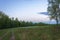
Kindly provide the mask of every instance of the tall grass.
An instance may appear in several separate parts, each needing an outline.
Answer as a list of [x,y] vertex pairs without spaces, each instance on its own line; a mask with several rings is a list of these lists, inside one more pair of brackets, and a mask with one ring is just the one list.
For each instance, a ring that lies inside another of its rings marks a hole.
[[[34,27],[30,28],[31,27],[27,28],[22,27],[24,28],[12,28],[12,30],[10,29],[8,29],[9,33],[6,35],[7,36],[2,39],[4,40],[9,40],[11,37],[11,32],[13,29],[14,35],[16,40],[60,40],[60,29],[57,28],[53,26],[49,27],[51,26],[35,26],[35,29]],[[3,31],[1,30],[0,32],[6,32],[5,30]],[[58,30],[57,31],[57,29],[58,29]],[[0,33],[0,34],[1,34],[2,33]]]

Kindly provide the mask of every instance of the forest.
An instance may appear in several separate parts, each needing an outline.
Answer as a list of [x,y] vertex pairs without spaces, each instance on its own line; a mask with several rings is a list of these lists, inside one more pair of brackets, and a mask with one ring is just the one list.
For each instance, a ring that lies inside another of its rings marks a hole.
[[15,17],[9,18],[9,16],[4,13],[5,12],[0,11],[0,29],[11,28],[17,27],[21,27],[34,26],[39,26],[46,25],[46,24],[41,22],[37,23],[30,22],[26,21],[28,22],[24,21],[18,20],[18,18],[13,18]]

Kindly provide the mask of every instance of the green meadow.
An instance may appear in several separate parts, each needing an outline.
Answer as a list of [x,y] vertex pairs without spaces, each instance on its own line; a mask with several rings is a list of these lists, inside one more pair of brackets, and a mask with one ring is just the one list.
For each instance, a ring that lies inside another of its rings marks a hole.
[[16,28],[4,29],[0,30],[0,40],[60,40],[60,29],[55,27],[43,26],[33,26],[29,27],[20,27]]

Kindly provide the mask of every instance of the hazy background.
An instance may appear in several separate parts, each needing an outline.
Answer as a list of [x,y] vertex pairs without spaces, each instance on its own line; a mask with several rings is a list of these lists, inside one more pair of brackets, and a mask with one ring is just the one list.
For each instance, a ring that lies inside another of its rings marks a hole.
[[52,23],[56,23],[55,22],[54,20],[50,21],[48,15],[40,14],[37,13],[43,12],[47,12],[48,3],[47,0],[0,0],[0,11],[2,11],[6,13],[8,15],[10,16],[8,17],[12,17],[16,18],[16,17],[20,20],[28,21],[37,22]]

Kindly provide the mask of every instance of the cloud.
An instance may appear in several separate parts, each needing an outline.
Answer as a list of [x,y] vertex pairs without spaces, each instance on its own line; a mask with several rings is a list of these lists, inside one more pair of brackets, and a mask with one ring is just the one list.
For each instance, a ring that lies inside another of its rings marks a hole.
[[[5,4],[7,4],[2,6],[1,4],[2,8],[0,6],[1,11],[2,10],[11,17],[17,18],[16,17],[20,20],[28,21],[37,22],[45,22],[49,21],[49,17],[47,15],[39,14],[36,13],[40,12],[46,12],[47,10],[47,0],[35,1],[16,1],[18,0],[14,1],[10,0],[11,1],[4,1]],[[2,3],[3,3],[3,2],[2,1]]]
[[39,14],[33,14],[21,15],[18,14],[14,17],[18,17],[19,20],[29,21],[36,22],[45,22],[49,21],[49,17],[47,15]]

